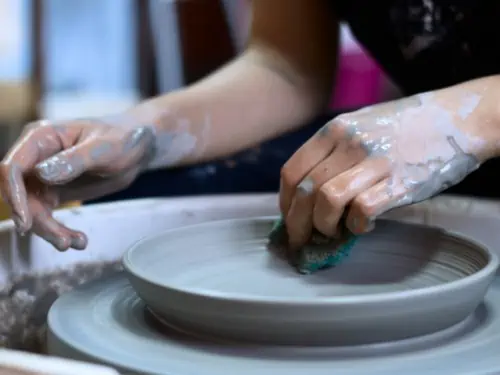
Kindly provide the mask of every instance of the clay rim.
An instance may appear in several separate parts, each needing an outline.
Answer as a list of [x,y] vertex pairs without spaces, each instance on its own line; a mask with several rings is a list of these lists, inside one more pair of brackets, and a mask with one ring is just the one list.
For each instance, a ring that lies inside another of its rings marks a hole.
[[[163,237],[182,230],[187,230],[233,221],[276,221],[279,216],[261,216],[245,218],[217,220],[169,229],[154,235],[144,237],[134,243],[127,249],[122,258],[122,264],[126,274],[154,286],[177,294],[200,298],[208,298],[215,301],[237,303],[252,303],[288,306],[306,305],[315,306],[331,306],[373,303],[382,303],[398,302],[404,299],[412,298],[427,297],[453,291],[457,291],[465,287],[479,283],[496,273],[499,266],[499,258],[483,244],[458,233],[440,228],[443,236],[456,240],[482,253],[487,259],[487,264],[480,270],[460,279],[438,285],[404,291],[399,291],[364,295],[312,298],[302,298],[258,297],[240,297],[235,294],[230,295],[213,291],[195,292],[180,288],[169,286],[151,278],[147,278],[135,271],[131,258],[134,252],[142,248],[145,243],[161,239]],[[411,226],[428,227],[422,224],[404,223]],[[381,219],[385,221],[393,221],[395,220]],[[140,295],[140,291],[135,291]]]

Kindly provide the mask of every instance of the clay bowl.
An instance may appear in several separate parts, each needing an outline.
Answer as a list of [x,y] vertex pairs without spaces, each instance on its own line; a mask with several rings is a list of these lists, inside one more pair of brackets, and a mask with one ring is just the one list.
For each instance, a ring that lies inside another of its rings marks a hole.
[[285,262],[267,251],[268,235],[276,217],[255,218],[218,221],[174,229],[142,240],[132,246],[124,255],[123,264],[130,282],[138,294],[159,319],[175,328],[212,339],[235,340],[262,344],[308,346],[338,346],[370,344],[405,339],[437,332],[459,323],[471,314],[481,302],[496,272],[499,260],[491,251],[474,241],[438,228],[385,220],[378,221],[376,229],[359,240],[346,260],[339,266],[310,275],[300,275]]

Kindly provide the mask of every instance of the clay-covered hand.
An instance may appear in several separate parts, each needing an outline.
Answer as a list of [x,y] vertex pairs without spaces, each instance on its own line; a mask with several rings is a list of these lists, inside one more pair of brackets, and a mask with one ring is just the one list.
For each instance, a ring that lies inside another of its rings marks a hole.
[[88,200],[123,189],[133,181],[140,171],[153,148],[154,136],[152,127],[120,125],[114,121],[108,121],[101,119],[86,119],[57,123],[46,121],[41,121],[27,125],[22,134],[1,163],[0,168],[0,187],[3,198],[11,208],[12,216],[18,230],[22,233],[32,231],[51,243],[58,249],[62,251],[69,248],[84,249],[87,244],[87,237],[82,233],[68,228],[54,218],[51,213],[55,207],[64,202],[76,200]]
[[358,234],[372,230],[375,217],[393,208],[421,201],[433,196],[460,181],[496,152],[498,125],[494,123],[492,112],[488,108],[493,101],[484,99],[481,93],[472,92],[456,89],[446,89],[438,92],[423,94],[367,108],[339,116],[328,123],[293,155],[282,168],[280,195],[280,207],[285,218],[291,248],[298,248],[306,243],[314,227],[325,235],[334,237],[339,227],[339,220],[344,216],[348,230]]

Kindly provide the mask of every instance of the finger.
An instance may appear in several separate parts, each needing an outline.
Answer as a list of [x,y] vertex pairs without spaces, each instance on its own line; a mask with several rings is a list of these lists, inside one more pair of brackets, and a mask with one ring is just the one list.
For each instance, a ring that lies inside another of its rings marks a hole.
[[351,204],[347,220],[348,227],[354,233],[360,234],[371,231],[374,227],[374,222],[376,217],[391,209],[410,203],[407,199],[408,189],[401,183],[396,183],[390,178],[381,181],[357,196]]
[[50,209],[40,201],[32,199],[30,199],[30,204],[33,210],[33,232],[53,245],[54,247],[60,251],[65,251],[70,248],[81,250],[85,248],[87,244],[87,238],[83,233],[69,229],[52,217]]
[[12,211],[12,216],[18,229],[22,232],[28,231],[31,227],[32,217],[28,207],[26,187],[23,179],[23,175],[30,171],[35,165],[39,161],[59,151],[74,138],[78,136],[74,129],[68,129],[66,134],[62,134],[47,123],[42,122],[35,125],[30,125],[26,126],[20,138],[8,153],[0,165],[0,189],[3,198],[9,205]]
[[37,164],[36,169],[37,176],[43,181],[48,184],[65,184],[79,177],[86,172],[92,172],[105,175],[124,169],[128,165],[136,163],[143,157],[145,152],[144,146],[151,141],[152,133],[147,127],[142,127],[128,133],[126,138],[121,140],[116,138],[122,135],[117,134],[115,138],[111,133],[105,138],[90,137],[84,141]]
[[390,172],[390,162],[385,158],[368,158],[359,164],[325,183],[320,189],[317,195],[313,213],[313,224],[315,228],[327,236],[335,236],[338,230],[339,221],[347,205],[358,195],[386,177]]
[[282,168],[280,182],[280,209],[285,218],[287,215],[295,192],[295,188],[313,168],[328,156],[345,136],[344,130],[333,121],[327,124],[294,153]]
[[28,232],[32,224],[32,219],[27,200],[27,194],[23,179],[22,174],[18,165],[8,166],[2,165],[0,172],[0,187],[2,198],[8,205],[11,211],[11,216],[16,226],[17,230],[23,233]]
[[28,191],[28,204],[30,201],[30,199],[35,199],[45,203],[43,204],[51,209],[58,207],[60,202],[56,191],[49,186],[43,184],[35,175],[29,174],[24,177],[24,183],[26,184]]
[[288,246],[290,250],[294,251],[301,248],[307,241],[310,237],[313,228],[312,221],[313,196],[299,187],[290,207],[289,213],[285,220],[288,237]]
[[113,178],[103,179],[89,176],[86,182],[83,176],[77,182],[58,187],[58,193],[62,202],[75,201],[75,200],[84,201],[93,199],[107,195],[123,189],[129,186],[135,179],[138,173],[138,169],[133,169]]
[[51,213],[53,209],[59,206],[59,198],[57,192],[52,188],[42,183],[32,175],[28,175],[25,181],[29,187],[28,203],[34,218],[33,223],[33,229],[35,233],[50,240],[53,245],[61,250],[67,249],[66,244],[69,238],[69,247],[77,249],[85,249],[87,240],[83,233],[67,228],[53,219]]
[[305,244],[310,237],[313,227],[313,211],[315,199],[315,195],[320,187],[329,180],[350,168],[361,161],[366,155],[363,149],[346,141],[344,141],[324,160],[315,167],[302,181],[297,187],[286,220],[286,226],[288,234],[290,248],[293,249],[299,248]]
[[115,157],[116,151],[111,142],[99,140],[94,138],[88,138],[88,139],[41,162],[36,165],[35,170],[38,177],[47,184],[63,184],[73,180],[80,176],[87,170],[102,166],[106,163],[111,163]]

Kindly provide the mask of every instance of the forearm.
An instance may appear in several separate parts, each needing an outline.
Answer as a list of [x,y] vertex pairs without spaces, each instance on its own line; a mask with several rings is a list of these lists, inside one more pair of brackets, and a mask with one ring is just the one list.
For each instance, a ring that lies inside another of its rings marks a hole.
[[302,78],[275,58],[253,51],[247,53],[211,76],[190,87],[144,102],[132,110],[129,115],[139,122],[145,124],[154,124],[156,132],[156,154],[149,168],[168,167],[196,163],[226,156],[247,148],[291,130],[301,125],[317,113],[325,103],[328,96],[328,89]]

